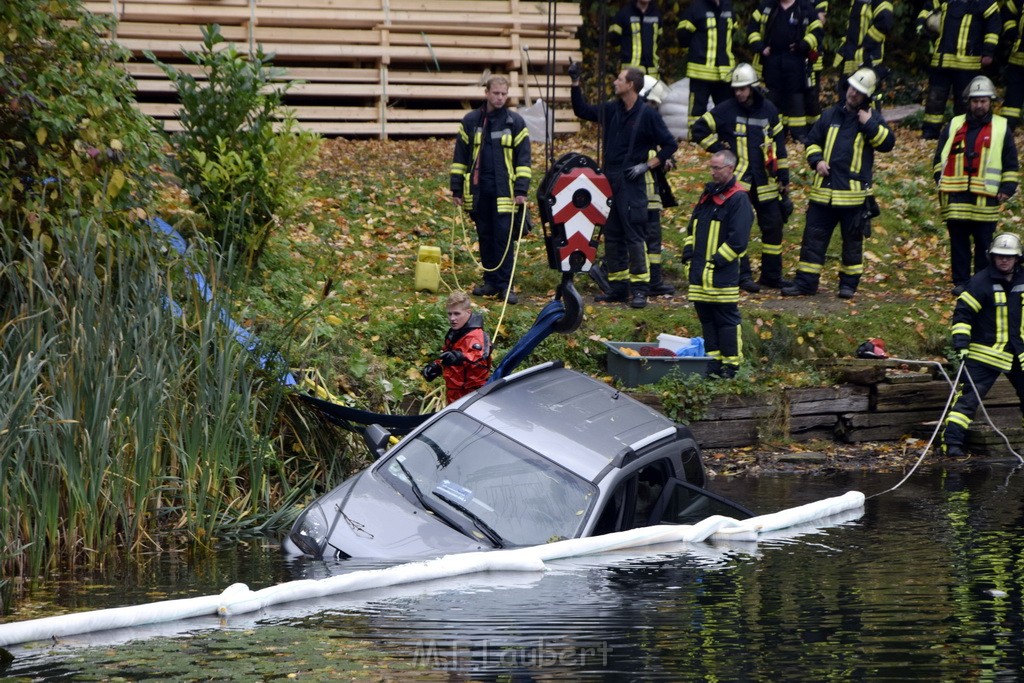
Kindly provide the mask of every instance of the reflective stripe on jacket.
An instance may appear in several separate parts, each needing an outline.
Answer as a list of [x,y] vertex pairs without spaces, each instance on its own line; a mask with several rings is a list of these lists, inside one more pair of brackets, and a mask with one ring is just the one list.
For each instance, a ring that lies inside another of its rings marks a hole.
[[1022,334],[1022,307],[1024,303],[1024,271],[1019,266],[1014,270],[1010,280],[1006,281],[993,267],[989,266],[973,276],[957,301],[952,320],[952,345],[954,349],[968,349],[968,356],[972,359],[1003,371],[1010,371],[1015,354],[1024,365],[1024,338]]
[[688,48],[686,73],[687,77],[710,81],[728,81],[735,62],[733,47],[733,36],[736,26],[731,0],[723,0],[718,4],[710,0],[694,0],[685,12],[677,27],[677,38],[681,47]]
[[844,103],[830,107],[812,127],[807,137],[808,143],[806,149],[807,161],[813,171],[822,159],[830,165],[828,177],[815,173],[812,187],[809,192],[809,200],[819,204],[839,206],[857,206],[862,204],[871,193],[874,152],[890,152],[895,147],[895,135],[876,108],[869,108],[871,117],[865,124],[861,125],[856,111],[848,110]]
[[478,162],[482,145],[496,142],[500,148],[500,154],[494,154],[495,159],[502,159],[504,163],[495,163],[496,184],[500,192],[497,202],[498,213],[515,213],[514,196],[526,196],[532,176],[530,139],[525,122],[519,114],[506,109],[504,119],[488,132],[488,141],[483,140],[483,125],[486,115],[484,106],[467,114],[459,124],[450,174],[450,188],[454,196],[464,198],[466,210],[471,210],[479,188],[474,179],[473,169]]
[[688,296],[690,300],[711,303],[736,303],[739,299],[739,277],[740,259],[746,252],[754,216],[753,208],[747,192],[732,179],[724,188],[709,183],[695,206],[688,228],[684,249],[692,250],[690,266]]
[[737,155],[737,165],[735,171],[738,183],[747,190],[754,192],[758,200],[763,202],[779,197],[779,184],[789,184],[789,163],[785,142],[785,134],[776,106],[756,88],[752,88],[753,105],[749,108],[744,107],[734,98],[717,105],[694,122],[690,130],[691,139],[707,150],[714,153],[726,148],[731,150]]

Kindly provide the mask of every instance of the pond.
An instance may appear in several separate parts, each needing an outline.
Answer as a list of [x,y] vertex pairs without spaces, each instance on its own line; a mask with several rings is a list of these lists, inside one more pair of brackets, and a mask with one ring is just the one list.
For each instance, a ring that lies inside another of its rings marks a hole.
[[[677,681],[1019,680],[1024,674],[1024,540],[1024,472],[1000,463],[971,462],[917,472],[897,490],[869,499],[861,515],[803,535],[746,542],[683,544],[550,563],[545,574],[482,574],[323,599],[312,605],[285,605],[223,623],[212,617],[14,648],[15,662],[0,675],[26,680],[267,680],[271,679]],[[249,543],[201,562],[165,555],[120,581],[80,578],[47,592],[54,604],[30,603],[22,611],[52,612],[215,593],[237,580],[258,588],[285,580],[373,566],[348,563],[288,563],[273,546]],[[900,474],[847,473],[824,476],[775,475],[712,480],[713,489],[765,513],[856,490],[869,495],[891,488]]]

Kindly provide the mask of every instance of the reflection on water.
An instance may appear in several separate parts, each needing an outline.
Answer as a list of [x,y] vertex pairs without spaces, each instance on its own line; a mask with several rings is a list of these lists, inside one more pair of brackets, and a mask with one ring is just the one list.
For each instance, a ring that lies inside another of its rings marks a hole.
[[[132,661],[131,678],[212,676],[221,680],[283,677],[291,672],[310,679],[332,676],[442,680],[907,680],[1018,680],[1024,672],[1024,629],[1021,625],[1024,545],[1018,533],[1024,522],[1024,474],[1001,465],[918,473],[898,490],[869,500],[862,515],[813,534],[744,543],[681,545],[550,563],[547,573],[478,575],[325,599],[314,605],[285,605],[219,626],[215,620],[175,625],[193,632],[110,648],[20,649],[10,675],[45,677],[73,672],[125,671],[124,660]],[[154,570],[136,595],[161,595],[186,574],[188,594],[214,593],[237,579],[259,588],[289,576],[295,578],[354,568],[354,564],[284,563],[273,550],[248,548],[202,569],[178,567],[174,580]],[[826,477],[778,477],[715,479],[714,489],[764,513],[855,490],[870,494],[890,488],[899,475],[846,474]],[[87,590],[68,600],[78,608],[105,604]],[[78,642],[111,643],[111,633]],[[218,582],[207,586],[201,577],[213,575]]]

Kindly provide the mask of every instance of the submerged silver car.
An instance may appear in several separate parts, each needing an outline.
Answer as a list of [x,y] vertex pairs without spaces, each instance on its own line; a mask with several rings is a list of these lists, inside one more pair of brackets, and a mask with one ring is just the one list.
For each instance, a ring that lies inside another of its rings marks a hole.
[[367,430],[367,441],[381,458],[308,506],[297,519],[282,545],[286,553],[321,558],[373,557],[403,559],[479,550],[533,545],[664,523],[692,523],[715,513],[745,519],[753,513],[704,489],[705,475],[699,449],[689,430],[609,385],[555,363],[545,363],[498,380],[446,407],[387,451],[391,435],[380,427]]

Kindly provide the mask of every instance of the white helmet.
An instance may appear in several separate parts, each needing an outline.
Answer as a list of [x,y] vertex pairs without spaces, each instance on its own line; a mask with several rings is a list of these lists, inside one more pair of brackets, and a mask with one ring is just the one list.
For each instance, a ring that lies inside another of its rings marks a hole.
[[1011,255],[1020,258],[1023,252],[1020,238],[1016,235],[1012,233],[1000,233],[994,237],[988,252],[989,256],[996,255]]
[[868,97],[873,97],[877,84],[877,76],[874,70],[870,68],[865,67],[857,70],[848,78],[848,85]]
[[655,105],[660,105],[669,91],[668,86],[661,81],[649,75],[644,75],[644,85],[639,95],[644,98],[649,102]]
[[937,37],[940,32],[942,19],[940,12],[933,12],[928,15],[925,21],[925,28],[929,35]]
[[759,81],[755,70],[749,63],[739,63],[733,70],[731,74],[731,87],[736,88],[750,86],[756,86]]
[[965,100],[977,97],[985,97],[992,98],[996,96],[994,83],[987,77],[983,75],[979,75],[974,78],[963,92],[963,96]]

